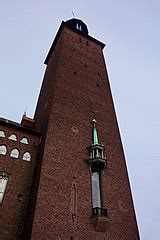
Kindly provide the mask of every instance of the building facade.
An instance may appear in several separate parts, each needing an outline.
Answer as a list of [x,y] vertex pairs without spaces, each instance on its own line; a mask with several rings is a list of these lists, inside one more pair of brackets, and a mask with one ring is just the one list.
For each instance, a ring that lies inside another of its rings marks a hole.
[[73,19],[62,22],[45,61],[47,67],[33,120],[24,115],[20,124],[4,119],[0,119],[0,222],[0,239],[34,239],[44,239],[67,240],[81,239],[104,240],[138,240],[139,236],[124,155],[109,83],[103,52],[104,44],[88,34],[88,28],[81,20]]

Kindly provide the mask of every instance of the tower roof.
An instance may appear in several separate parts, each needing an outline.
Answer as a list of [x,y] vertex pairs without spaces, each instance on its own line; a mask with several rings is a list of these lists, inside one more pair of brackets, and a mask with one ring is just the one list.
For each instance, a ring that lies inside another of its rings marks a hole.
[[82,20],[74,18],[71,19],[66,21],[66,24],[70,27],[75,30],[75,29],[80,31],[84,34],[88,35],[88,30],[87,26]]
[[62,22],[57,33],[55,38],[53,42],[46,58],[44,62],[46,64],[47,64],[49,59],[53,52],[60,35],[64,27],[67,27],[81,35],[85,36],[88,40],[90,40],[94,42],[102,47],[102,50],[105,46],[105,44],[94,38],[88,34],[88,30],[87,26],[83,21],[78,19],[72,18],[72,19],[65,21],[67,22],[62,21]]
[[94,145],[99,144],[98,132],[97,131],[96,124],[97,122],[94,118],[91,123],[92,123],[93,127],[92,132],[92,144]]

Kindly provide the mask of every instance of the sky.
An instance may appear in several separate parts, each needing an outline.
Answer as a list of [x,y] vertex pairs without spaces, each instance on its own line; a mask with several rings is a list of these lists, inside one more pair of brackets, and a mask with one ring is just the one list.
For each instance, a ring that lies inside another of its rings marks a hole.
[[0,87],[0,116],[15,121],[20,122],[25,110],[28,116],[33,117],[37,100],[45,69],[44,61],[53,40],[62,20],[67,20],[73,17],[72,10],[76,18],[83,20],[87,24],[90,35],[107,44],[104,51],[115,106],[128,168],[129,175],[137,218],[141,239],[148,240],[158,240],[160,235],[160,193],[159,189],[160,175],[159,171],[160,167],[160,149],[159,144],[160,122],[160,99],[159,95],[160,83],[160,46],[160,0],[120,0],[98,0],[100,1],[90,0],[73,1],[33,0],[24,1],[18,0],[7,0],[1,1],[0,10]]

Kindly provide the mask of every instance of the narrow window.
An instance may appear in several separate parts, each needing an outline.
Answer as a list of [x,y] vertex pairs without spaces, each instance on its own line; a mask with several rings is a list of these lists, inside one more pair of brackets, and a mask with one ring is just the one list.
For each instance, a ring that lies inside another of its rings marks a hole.
[[93,208],[97,208],[95,207],[101,208],[101,198],[100,183],[100,172],[93,172],[92,175],[92,196],[93,204]]
[[8,177],[1,175],[0,176],[0,204],[2,204],[3,199],[4,195],[8,180]]
[[19,150],[17,149],[13,149],[11,152],[10,156],[14,158],[18,158],[19,156]]
[[11,134],[9,137],[10,140],[17,141],[17,138],[15,134]]
[[0,137],[5,137],[5,132],[1,130],[0,131]]
[[77,195],[76,190],[77,192],[76,187],[75,181],[72,185],[71,192],[71,213],[72,223],[74,227],[75,221],[75,220],[77,212]]
[[26,161],[30,161],[31,159],[31,154],[29,152],[25,152],[22,159]]
[[28,141],[28,139],[24,137],[23,137],[20,142],[24,144],[29,144]]
[[0,148],[0,155],[6,155],[7,151],[7,149],[5,145],[1,145]]
[[77,22],[76,24],[76,28],[79,29],[79,26]]

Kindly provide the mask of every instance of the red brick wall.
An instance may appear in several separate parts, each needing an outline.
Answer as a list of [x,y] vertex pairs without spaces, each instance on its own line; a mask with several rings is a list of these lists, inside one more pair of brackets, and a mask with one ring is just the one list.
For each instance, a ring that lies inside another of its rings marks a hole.
[[[42,115],[42,122],[45,119],[43,99],[46,98],[50,99],[46,114],[48,121],[46,136],[38,194],[33,225],[32,240],[45,239],[70,239],[71,235],[75,239],[100,240],[111,239],[121,240],[119,239],[128,240],[139,239],[127,173],[123,151],[117,123],[107,75],[101,46],[92,41],[65,27],[62,32],[55,51],[49,61],[39,101],[35,120],[42,126],[40,116]],[[91,128],[90,121],[94,118],[97,120],[100,139],[101,143],[105,146],[108,166],[103,172],[102,177],[102,184],[103,206],[108,208],[110,221],[108,223],[106,232],[99,232],[95,231],[90,219],[92,215],[91,174],[89,167],[85,161],[88,157],[88,152],[87,148],[91,142]],[[76,215],[73,222],[72,213],[72,195],[73,184],[75,184],[76,190]]]
[[48,65],[44,76],[44,81],[43,81],[37,105],[34,118],[35,120],[35,128],[37,131],[41,131],[45,136],[47,126],[48,124],[48,120],[52,103],[52,99],[54,94],[56,85],[55,82],[57,78],[57,67],[59,64],[59,49],[61,46],[61,36],[58,41],[58,43],[54,50],[53,57],[50,58],[50,61],[53,63]]
[[[33,171],[35,166],[36,160],[36,150],[39,143],[39,137],[33,135],[30,133],[24,131],[26,130],[22,130],[9,126],[5,126],[0,124],[0,130],[5,131],[5,138],[0,137],[0,145],[4,144],[7,148],[7,154],[4,156],[0,154],[0,172],[6,172],[9,174],[9,178],[2,205],[0,203],[0,239],[13,240],[22,239],[22,234],[26,212],[27,207],[30,188],[32,180]],[[11,150],[15,148],[19,149],[20,154],[18,159],[10,157]],[[31,161],[26,161],[22,160],[23,155],[26,151],[30,152],[31,156]],[[20,142],[21,138],[25,136],[28,140],[29,144],[27,145]],[[9,137],[12,134],[16,134],[17,138],[17,141],[10,140]]]

